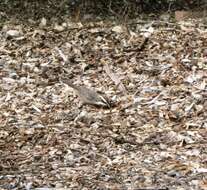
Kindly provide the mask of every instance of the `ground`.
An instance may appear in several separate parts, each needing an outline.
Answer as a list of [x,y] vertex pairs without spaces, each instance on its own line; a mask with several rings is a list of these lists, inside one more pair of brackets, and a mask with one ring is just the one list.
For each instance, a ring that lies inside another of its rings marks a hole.
[[[0,161],[0,189],[32,189],[36,188],[79,189],[207,189],[207,52],[207,27],[200,19],[176,22],[166,21],[149,21],[133,20],[128,23],[120,24],[111,21],[81,22],[73,22],[69,19],[61,23],[48,23],[47,19],[42,19],[39,23],[31,21],[24,23],[17,23],[13,21],[5,21],[0,32]],[[115,104],[109,110],[88,105],[83,105],[73,89],[61,82],[61,77],[65,77],[76,85],[83,85],[103,92]]]

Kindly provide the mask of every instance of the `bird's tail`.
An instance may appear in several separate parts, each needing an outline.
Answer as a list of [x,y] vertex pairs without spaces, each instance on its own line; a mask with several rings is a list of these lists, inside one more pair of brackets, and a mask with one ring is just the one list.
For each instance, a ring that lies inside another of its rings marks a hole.
[[77,90],[77,86],[72,83],[69,79],[65,78],[61,78],[60,81],[75,89]]

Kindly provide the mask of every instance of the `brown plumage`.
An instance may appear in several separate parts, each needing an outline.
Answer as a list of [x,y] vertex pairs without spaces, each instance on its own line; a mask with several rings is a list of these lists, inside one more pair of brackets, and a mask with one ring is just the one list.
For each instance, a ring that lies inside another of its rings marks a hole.
[[97,92],[96,91],[83,86],[77,86],[72,83],[68,80],[62,79],[62,81],[75,90],[83,103],[83,104],[87,104],[97,106],[108,108],[110,108],[111,107],[110,102],[105,96]]

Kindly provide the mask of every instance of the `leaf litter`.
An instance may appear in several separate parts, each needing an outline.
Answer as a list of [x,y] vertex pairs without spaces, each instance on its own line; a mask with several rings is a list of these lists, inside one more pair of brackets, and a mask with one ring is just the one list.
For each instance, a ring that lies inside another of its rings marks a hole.
[[[198,21],[163,24],[158,22],[146,23],[132,23],[127,27],[111,22],[102,22],[74,23],[68,20],[61,24],[48,25],[47,19],[43,18],[38,26],[6,23],[0,33],[1,46],[0,51],[0,154],[0,188],[5,189],[45,189],[49,188],[64,189],[137,189],[141,188],[200,189],[206,189],[207,149],[207,62],[206,56],[207,32],[205,25],[198,25]],[[82,105],[73,90],[60,82],[60,77],[66,77],[76,85],[83,85],[103,92],[116,103],[115,107],[108,109],[97,108],[89,105]]]

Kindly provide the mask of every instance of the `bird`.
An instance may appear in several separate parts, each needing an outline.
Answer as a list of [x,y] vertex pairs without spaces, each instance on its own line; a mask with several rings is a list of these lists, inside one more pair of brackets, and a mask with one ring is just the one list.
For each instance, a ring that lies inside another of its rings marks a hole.
[[61,79],[61,81],[69,86],[74,89],[81,100],[83,104],[93,105],[99,107],[107,108],[111,108],[111,103],[107,97],[103,94],[99,93],[96,91],[88,88],[84,86],[78,86],[72,83],[70,80],[66,79]]

